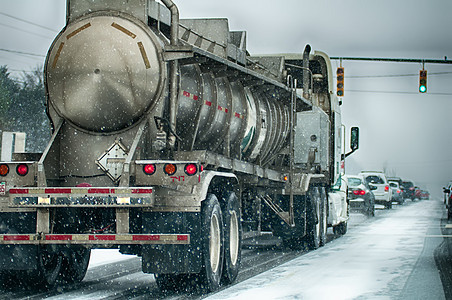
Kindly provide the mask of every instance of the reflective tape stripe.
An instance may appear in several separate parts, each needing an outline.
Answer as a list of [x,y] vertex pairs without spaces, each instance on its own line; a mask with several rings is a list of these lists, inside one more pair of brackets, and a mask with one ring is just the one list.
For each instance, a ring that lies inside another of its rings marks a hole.
[[57,241],[57,240],[61,241],[66,240],[72,240],[72,235],[55,235],[51,234],[53,235],[45,235],[45,240],[53,240]]
[[223,112],[228,113],[228,109],[219,105],[218,106],[218,110],[225,111]]
[[69,188],[46,188],[44,193],[49,194],[70,194],[72,190]]
[[0,236],[0,243],[5,244],[84,244],[102,244],[106,243],[111,244],[160,244],[190,244],[190,234],[47,234],[43,235],[35,234],[5,234]]
[[152,188],[146,187],[148,188],[127,188],[123,189],[101,188],[44,188],[46,189],[38,188],[11,188],[8,193],[17,195],[24,194],[48,195],[53,194],[107,194],[149,194],[153,192]]
[[0,239],[6,241],[26,241],[33,239],[29,236],[31,235],[0,235],[1,238]]
[[193,100],[197,101],[199,98],[199,96],[197,95],[191,94],[191,93],[187,91],[183,91],[182,95],[183,93],[183,97],[184,96]]
[[235,115],[235,117],[242,119],[245,117],[241,114],[236,112]]
[[29,192],[29,190],[27,189],[10,189],[9,192],[11,194],[28,194]]
[[115,189],[101,188],[91,188],[86,192],[89,194],[108,194],[112,193],[113,194],[115,193]]

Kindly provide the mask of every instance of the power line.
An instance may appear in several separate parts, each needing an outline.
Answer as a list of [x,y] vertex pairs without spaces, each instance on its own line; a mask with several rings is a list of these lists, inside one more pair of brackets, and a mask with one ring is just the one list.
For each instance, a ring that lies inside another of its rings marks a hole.
[[16,51],[17,50],[1,49],[0,47],[0,51],[11,53],[26,55],[40,57],[47,57],[44,55],[38,54],[26,52]]
[[19,20],[19,21],[27,23],[44,29],[51,31],[55,33],[59,33],[58,32],[51,28],[43,26],[39,24],[34,23],[27,20],[22,19],[2,12],[0,12],[0,15],[3,15],[13,19]]
[[[345,78],[386,78],[405,77],[417,77],[420,75],[418,74],[392,74],[388,75],[361,75],[349,76],[345,76]],[[432,72],[428,74],[429,76],[434,75],[441,75],[452,74],[452,72]]]
[[[395,94],[404,94],[419,95],[419,92],[413,92],[395,91],[380,91],[362,90],[344,90],[347,92],[367,93],[376,93]],[[452,93],[440,93],[428,92],[429,95],[449,96],[452,96]]]
[[362,57],[330,57],[331,60],[340,60],[361,61],[375,61],[394,62],[415,63],[423,63],[444,64],[452,64],[452,60],[447,60],[447,56],[446,58],[445,56],[443,60],[435,59],[422,59],[400,58],[382,58]]
[[21,28],[16,27],[6,24],[0,23],[1,26],[3,26],[11,28],[17,30],[34,35],[47,39],[52,39],[51,37],[43,36],[45,35],[40,35],[40,34],[25,30]]

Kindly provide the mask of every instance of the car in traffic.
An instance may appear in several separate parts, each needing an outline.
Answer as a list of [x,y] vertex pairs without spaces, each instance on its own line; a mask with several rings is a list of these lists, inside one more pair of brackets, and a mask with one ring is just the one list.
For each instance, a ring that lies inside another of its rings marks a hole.
[[413,182],[408,180],[404,180],[403,182],[402,180],[402,189],[403,189],[405,194],[405,198],[410,199],[413,201],[415,201],[416,197],[415,196],[415,186]]
[[452,181],[450,181],[448,185],[445,187],[443,187],[444,197],[444,203],[446,207],[448,220],[452,220]]
[[397,182],[401,191],[401,196],[403,199],[408,198],[405,195],[405,194],[402,184],[403,181],[402,178],[398,177],[387,177],[388,182]]
[[430,196],[430,195],[429,191],[425,190],[421,190],[421,195],[420,193],[421,200],[429,200]]
[[418,186],[415,186],[415,199],[422,200],[421,195],[422,191],[421,190]]
[[392,189],[390,189],[389,184],[385,175],[383,171],[363,171],[359,174],[362,175],[367,183],[372,187],[372,191],[375,197],[375,203],[383,205],[388,209],[392,209]]
[[363,175],[346,175],[348,183],[348,196],[350,209],[353,211],[358,211],[368,216],[375,216],[375,197],[372,191],[373,186],[372,188],[366,181]]
[[400,205],[404,204],[403,192],[402,191],[397,181],[394,181],[388,180],[389,185],[392,190],[392,200],[393,202],[397,202]]

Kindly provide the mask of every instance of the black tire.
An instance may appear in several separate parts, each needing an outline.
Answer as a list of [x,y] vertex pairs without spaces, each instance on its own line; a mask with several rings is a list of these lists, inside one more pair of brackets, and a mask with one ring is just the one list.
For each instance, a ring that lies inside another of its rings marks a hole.
[[321,229],[323,220],[321,218],[321,198],[317,188],[311,188],[308,192],[309,196],[309,200],[312,205],[307,205],[312,208],[308,213],[310,216],[307,223],[307,230],[306,241],[309,249],[314,250],[321,246]]
[[222,209],[223,213],[224,231],[224,262],[222,280],[222,284],[229,284],[235,281],[237,277],[240,268],[242,239],[242,230],[240,212],[239,202],[235,193],[233,192],[227,192],[225,195]]
[[348,223],[347,222],[343,222],[333,227],[333,231],[335,235],[340,236],[345,235],[347,232]]
[[206,199],[202,202],[201,213],[202,217],[201,226],[201,249],[202,269],[198,276],[198,284],[202,291],[209,292],[215,291],[220,288],[223,266],[224,252],[223,237],[223,219],[220,205],[217,198],[214,194],[208,194]]
[[369,208],[368,215],[368,216],[373,217],[375,216],[375,205],[376,204],[372,203]]
[[320,203],[320,225],[321,223],[320,232],[320,246],[324,246],[326,244],[327,238],[327,230],[328,226],[327,222],[328,208],[328,200],[326,191],[324,187],[319,188],[321,202]]
[[392,209],[392,201],[391,201],[387,203],[385,205],[386,210],[387,209]]
[[80,283],[85,276],[88,268],[90,257],[90,249],[83,247],[79,247],[73,246],[63,254],[62,268],[60,273],[61,277],[61,281],[64,283],[71,284]]
[[29,271],[28,278],[29,283],[33,286],[39,288],[43,287],[46,288],[51,288],[55,286],[59,281],[59,276],[62,270],[63,260],[62,254],[59,252],[55,252],[49,251],[44,247],[39,247],[38,251],[37,264],[37,270]]

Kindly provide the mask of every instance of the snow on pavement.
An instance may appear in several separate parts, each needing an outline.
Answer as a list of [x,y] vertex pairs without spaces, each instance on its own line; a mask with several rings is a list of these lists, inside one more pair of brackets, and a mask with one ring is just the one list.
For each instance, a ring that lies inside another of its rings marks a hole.
[[346,235],[329,243],[322,248],[310,252],[282,265],[256,276],[213,295],[206,299],[352,299],[356,298],[365,299],[388,299],[396,297],[400,294],[423,248],[424,241],[429,227],[438,226],[442,213],[442,207],[440,201],[422,201],[417,203],[411,203],[393,210],[382,212],[379,217],[351,228]]
[[102,265],[108,264],[125,260],[130,259],[137,256],[125,255],[121,254],[118,249],[94,249],[91,251],[91,255],[88,269],[89,269]]

